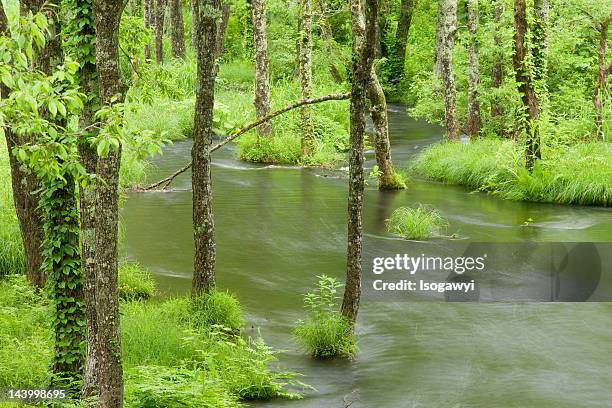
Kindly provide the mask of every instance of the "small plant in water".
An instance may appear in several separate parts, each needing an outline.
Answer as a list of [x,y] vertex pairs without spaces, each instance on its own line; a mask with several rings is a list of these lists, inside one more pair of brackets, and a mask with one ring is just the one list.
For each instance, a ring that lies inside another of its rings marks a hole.
[[342,285],[334,278],[323,275],[318,277],[318,285],[315,291],[307,293],[304,297],[304,305],[307,311],[307,317],[305,321],[298,321],[294,334],[298,342],[314,357],[323,358],[339,356],[351,358],[356,352],[356,341],[351,323],[346,320],[338,311],[337,302],[340,296],[337,296],[338,290]]
[[448,222],[437,210],[420,205],[418,208],[401,207],[397,209],[392,213],[390,218],[386,222],[386,226],[387,232],[399,235],[406,239],[422,239],[431,237],[439,234],[448,227]]

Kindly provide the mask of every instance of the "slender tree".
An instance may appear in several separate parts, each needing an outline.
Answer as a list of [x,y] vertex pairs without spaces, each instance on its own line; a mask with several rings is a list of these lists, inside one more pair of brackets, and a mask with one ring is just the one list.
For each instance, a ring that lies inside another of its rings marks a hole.
[[361,294],[362,262],[362,214],[364,185],[363,162],[363,152],[365,128],[365,107],[366,87],[371,76],[376,34],[376,29],[378,9],[378,0],[367,0],[366,6],[367,10],[366,15],[367,21],[365,22],[360,0],[350,0],[351,23],[353,42],[353,65],[350,113],[349,189],[348,198],[348,236],[346,281],[341,312],[344,317],[354,324],[357,318]]
[[154,11],[155,37],[155,51],[156,63],[159,64],[163,63],[163,42],[164,26],[165,10],[166,0],[151,0],[154,5]]
[[[265,117],[270,110],[269,60],[267,37],[266,0],[252,0],[252,9],[255,55],[255,79],[256,83],[254,104],[257,118]],[[272,134],[272,128],[270,122],[266,122],[257,128],[258,135],[269,136]]]
[[[120,146],[116,149],[111,149],[107,155],[98,157],[96,171],[97,177],[102,180],[96,187],[95,224],[96,222],[94,263],[95,273],[95,304],[87,304],[88,308],[93,307],[96,311],[95,317],[97,326],[94,340],[97,344],[93,351],[98,354],[88,359],[96,359],[97,380],[95,393],[98,407],[107,408],[123,407],[123,383],[121,357],[120,321],[118,295],[118,271],[117,252],[118,230],[118,191],[121,150]],[[123,101],[126,88],[122,81],[119,64],[119,40],[118,36],[120,20],[125,4],[124,0],[93,0],[93,11],[96,36],[96,62],[100,103],[106,105]]]
[[597,137],[603,140],[605,139],[604,126],[604,106],[609,97],[609,87],[608,78],[612,72],[612,63],[606,67],[606,60],[608,37],[609,27],[612,20],[612,14],[596,25],[599,34],[599,38],[597,51],[598,59],[597,71],[592,99],[596,113],[595,119],[596,133]]
[[[145,28],[150,29],[155,26],[154,15],[154,4],[155,0],[143,0],[143,12],[144,24]],[[151,48],[149,43],[145,44],[144,52],[145,60],[151,60]]]
[[[317,0],[319,6],[320,16],[319,24],[320,34],[322,40],[325,48],[325,52],[329,55],[333,55],[334,52],[332,46],[333,38],[331,32],[331,28],[328,19],[328,14],[326,0]],[[342,76],[335,63],[332,59],[331,61],[330,59],[329,66],[330,73],[335,82],[339,84],[343,82]],[[295,48],[299,51],[299,47]]]
[[197,54],[197,29],[198,17],[197,19],[198,11],[198,3],[197,5],[198,0],[190,0],[190,7],[192,24],[191,33],[191,42],[192,48]]
[[[504,73],[503,69],[504,63],[504,58],[502,34],[502,21],[504,10],[504,0],[495,0],[495,13],[494,22],[495,26],[494,39],[494,59],[492,71],[492,86],[498,90],[502,87],[504,79]],[[491,115],[495,120],[499,120],[502,116],[504,111],[503,107],[498,97],[494,97],[491,104]]]
[[[46,275],[41,267],[43,258],[42,249],[44,234],[43,226],[44,222],[42,211],[39,206],[39,196],[37,192],[40,187],[39,181],[33,171],[21,165],[13,154],[13,148],[32,142],[32,136],[16,136],[9,127],[5,127],[3,131],[5,136],[10,167],[13,196],[13,201],[20,229],[25,254],[26,272],[29,283],[41,289],[46,281]],[[0,3],[0,35],[8,35],[8,21],[3,4]],[[26,2],[21,2],[21,11],[24,12],[30,7],[40,8],[40,4],[30,4]],[[9,89],[2,83],[0,87],[0,98],[8,97]]]
[[389,135],[388,117],[386,99],[384,93],[373,66],[367,86],[367,96],[370,101],[370,114],[372,118],[374,130],[374,140],[376,160],[379,172],[378,181],[379,190],[394,190],[406,188],[404,184],[398,177],[396,173],[392,162]]
[[400,12],[395,39],[394,54],[395,60],[393,64],[394,68],[394,73],[391,79],[394,82],[399,82],[404,72],[406,53],[407,40],[411,25],[413,15],[417,0],[401,0],[400,7]]
[[[299,12],[300,28],[298,37],[299,39],[299,73],[301,85],[301,93],[302,99],[310,99],[312,95],[312,15],[311,0],[300,0],[299,5]],[[313,154],[315,149],[313,113],[311,106],[305,105],[300,108],[301,120],[301,153],[303,157],[309,156]]]
[[467,131],[470,136],[478,136],[480,132],[481,124],[480,104],[478,91],[480,80],[478,50],[478,43],[477,34],[479,15],[478,4],[478,0],[467,0],[468,22],[468,27],[470,35],[469,54],[468,96],[468,116]]
[[438,50],[437,60],[439,63],[444,95],[445,115],[445,122],[449,140],[458,140],[459,136],[459,127],[456,106],[456,91],[452,60],[455,34],[457,29],[457,0],[440,0],[440,7],[438,25],[441,40]]
[[185,56],[185,41],[184,37],[185,35],[184,28],[183,13],[182,0],[170,0],[170,12],[171,34],[171,49],[173,57],[184,58]]
[[[524,130],[526,135],[525,165],[528,171],[532,171],[535,161],[541,157],[540,146],[539,123],[539,106],[533,77],[529,69],[527,59],[528,56],[527,35],[529,29],[527,17],[527,6],[525,0],[514,0],[514,11],[515,33],[514,39],[515,51],[513,61],[514,67],[516,74],[516,80],[523,105],[520,111],[519,119],[519,129]],[[539,47],[537,38],[532,46],[535,48]],[[534,62],[534,70],[538,70],[538,66]]]
[[220,0],[199,0],[197,4],[197,41],[198,45],[197,62],[198,88],[197,86],[192,155],[193,220],[195,248],[194,269],[192,288],[192,296],[197,296],[215,289],[215,266],[216,252],[214,234],[214,223],[212,205],[211,160],[210,151],[213,133],[214,83],[215,85],[216,62],[219,32],[218,27],[218,19],[221,14],[221,5]]

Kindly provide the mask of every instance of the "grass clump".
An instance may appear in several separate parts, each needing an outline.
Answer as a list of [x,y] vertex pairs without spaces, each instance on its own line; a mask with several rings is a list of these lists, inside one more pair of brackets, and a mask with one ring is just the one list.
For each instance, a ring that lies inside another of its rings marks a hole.
[[352,325],[337,310],[338,290],[342,285],[334,278],[323,275],[318,277],[318,285],[316,291],[307,293],[304,297],[304,304],[307,311],[307,318],[303,321],[299,321],[297,326],[293,331],[298,343],[302,346],[315,358],[343,357],[350,358],[357,353],[356,340]]
[[425,150],[418,158],[414,166],[414,171],[429,178],[453,184],[463,185],[476,189],[489,192],[509,200],[570,204],[610,206],[612,202],[612,145],[608,142],[593,141],[569,145],[549,146],[543,151],[543,160],[537,162],[532,174],[524,170],[523,147],[515,147],[512,141],[492,138],[475,139],[467,144],[449,142],[435,145]]
[[230,293],[216,291],[209,294],[203,294],[196,298],[191,300],[191,308],[190,319],[193,324],[202,327],[210,327],[217,326],[225,328],[233,332],[239,332],[245,325],[241,306],[237,299]]
[[387,232],[398,235],[408,240],[429,238],[439,233],[449,225],[446,219],[436,210],[422,206],[416,208],[402,207],[395,209],[386,223]]
[[143,300],[148,299],[154,296],[156,291],[156,283],[151,274],[146,270],[141,267],[138,263],[127,262],[119,266],[119,296],[121,300]]

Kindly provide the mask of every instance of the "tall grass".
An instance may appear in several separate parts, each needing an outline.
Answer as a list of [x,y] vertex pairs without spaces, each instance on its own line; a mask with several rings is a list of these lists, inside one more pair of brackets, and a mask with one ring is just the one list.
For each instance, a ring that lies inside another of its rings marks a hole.
[[9,161],[5,138],[3,132],[0,131],[0,237],[0,277],[10,274],[21,273],[25,270],[25,264],[24,251],[18,222],[13,203],[11,180]]
[[436,209],[420,206],[416,208],[402,207],[395,209],[386,223],[387,232],[398,235],[409,240],[429,238],[438,234],[447,228],[448,222]]
[[524,169],[523,150],[520,146],[516,149],[512,141],[489,138],[475,139],[468,144],[452,143],[442,143],[426,149],[417,159],[414,165],[414,171],[427,177],[448,183],[463,185],[476,189],[489,192],[508,200],[604,206],[612,205],[612,143],[593,141],[544,149],[543,160],[539,161],[531,174]]
[[118,290],[120,299],[125,300],[145,300],[154,296],[156,291],[156,283],[151,274],[137,263],[131,262],[126,262],[120,265],[118,274],[119,274]]

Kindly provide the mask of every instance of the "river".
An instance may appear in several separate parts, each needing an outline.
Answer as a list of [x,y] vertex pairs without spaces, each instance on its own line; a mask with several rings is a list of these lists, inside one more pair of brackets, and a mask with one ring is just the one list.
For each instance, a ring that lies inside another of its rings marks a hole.
[[[359,353],[355,361],[314,361],[297,347],[290,333],[296,321],[303,317],[302,294],[312,288],[318,274],[327,274],[343,280],[345,270],[347,181],[331,171],[254,165],[236,160],[233,145],[214,153],[213,184],[217,250],[217,277],[219,287],[235,293],[246,310],[250,335],[259,331],[268,344],[286,351],[279,357],[281,366],[304,374],[302,380],[316,388],[298,401],[272,400],[253,404],[259,407],[377,407],[384,408],[533,407],[570,408],[612,407],[612,305],[604,303],[516,303],[362,302],[357,329]],[[449,231],[469,240],[499,242],[544,241],[612,241],[612,210],[602,208],[511,202],[457,187],[414,178],[403,192],[379,192],[373,182],[366,187],[364,207],[365,248],[370,252],[385,247],[384,221],[396,207],[421,203],[435,206],[450,222]],[[178,192],[130,193],[121,212],[127,257],[140,263],[154,273],[162,293],[168,295],[188,293],[191,281],[193,253],[190,177],[190,172],[179,177],[173,185]],[[441,139],[443,129],[410,119],[402,106],[391,105],[389,116],[393,158],[397,168],[406,167],[416,152]],[[170,145],[156,162],[151,181],[171,173],[190,159],[190,141]],[[368,173],[374,164],[373,152],[366,152]]]

